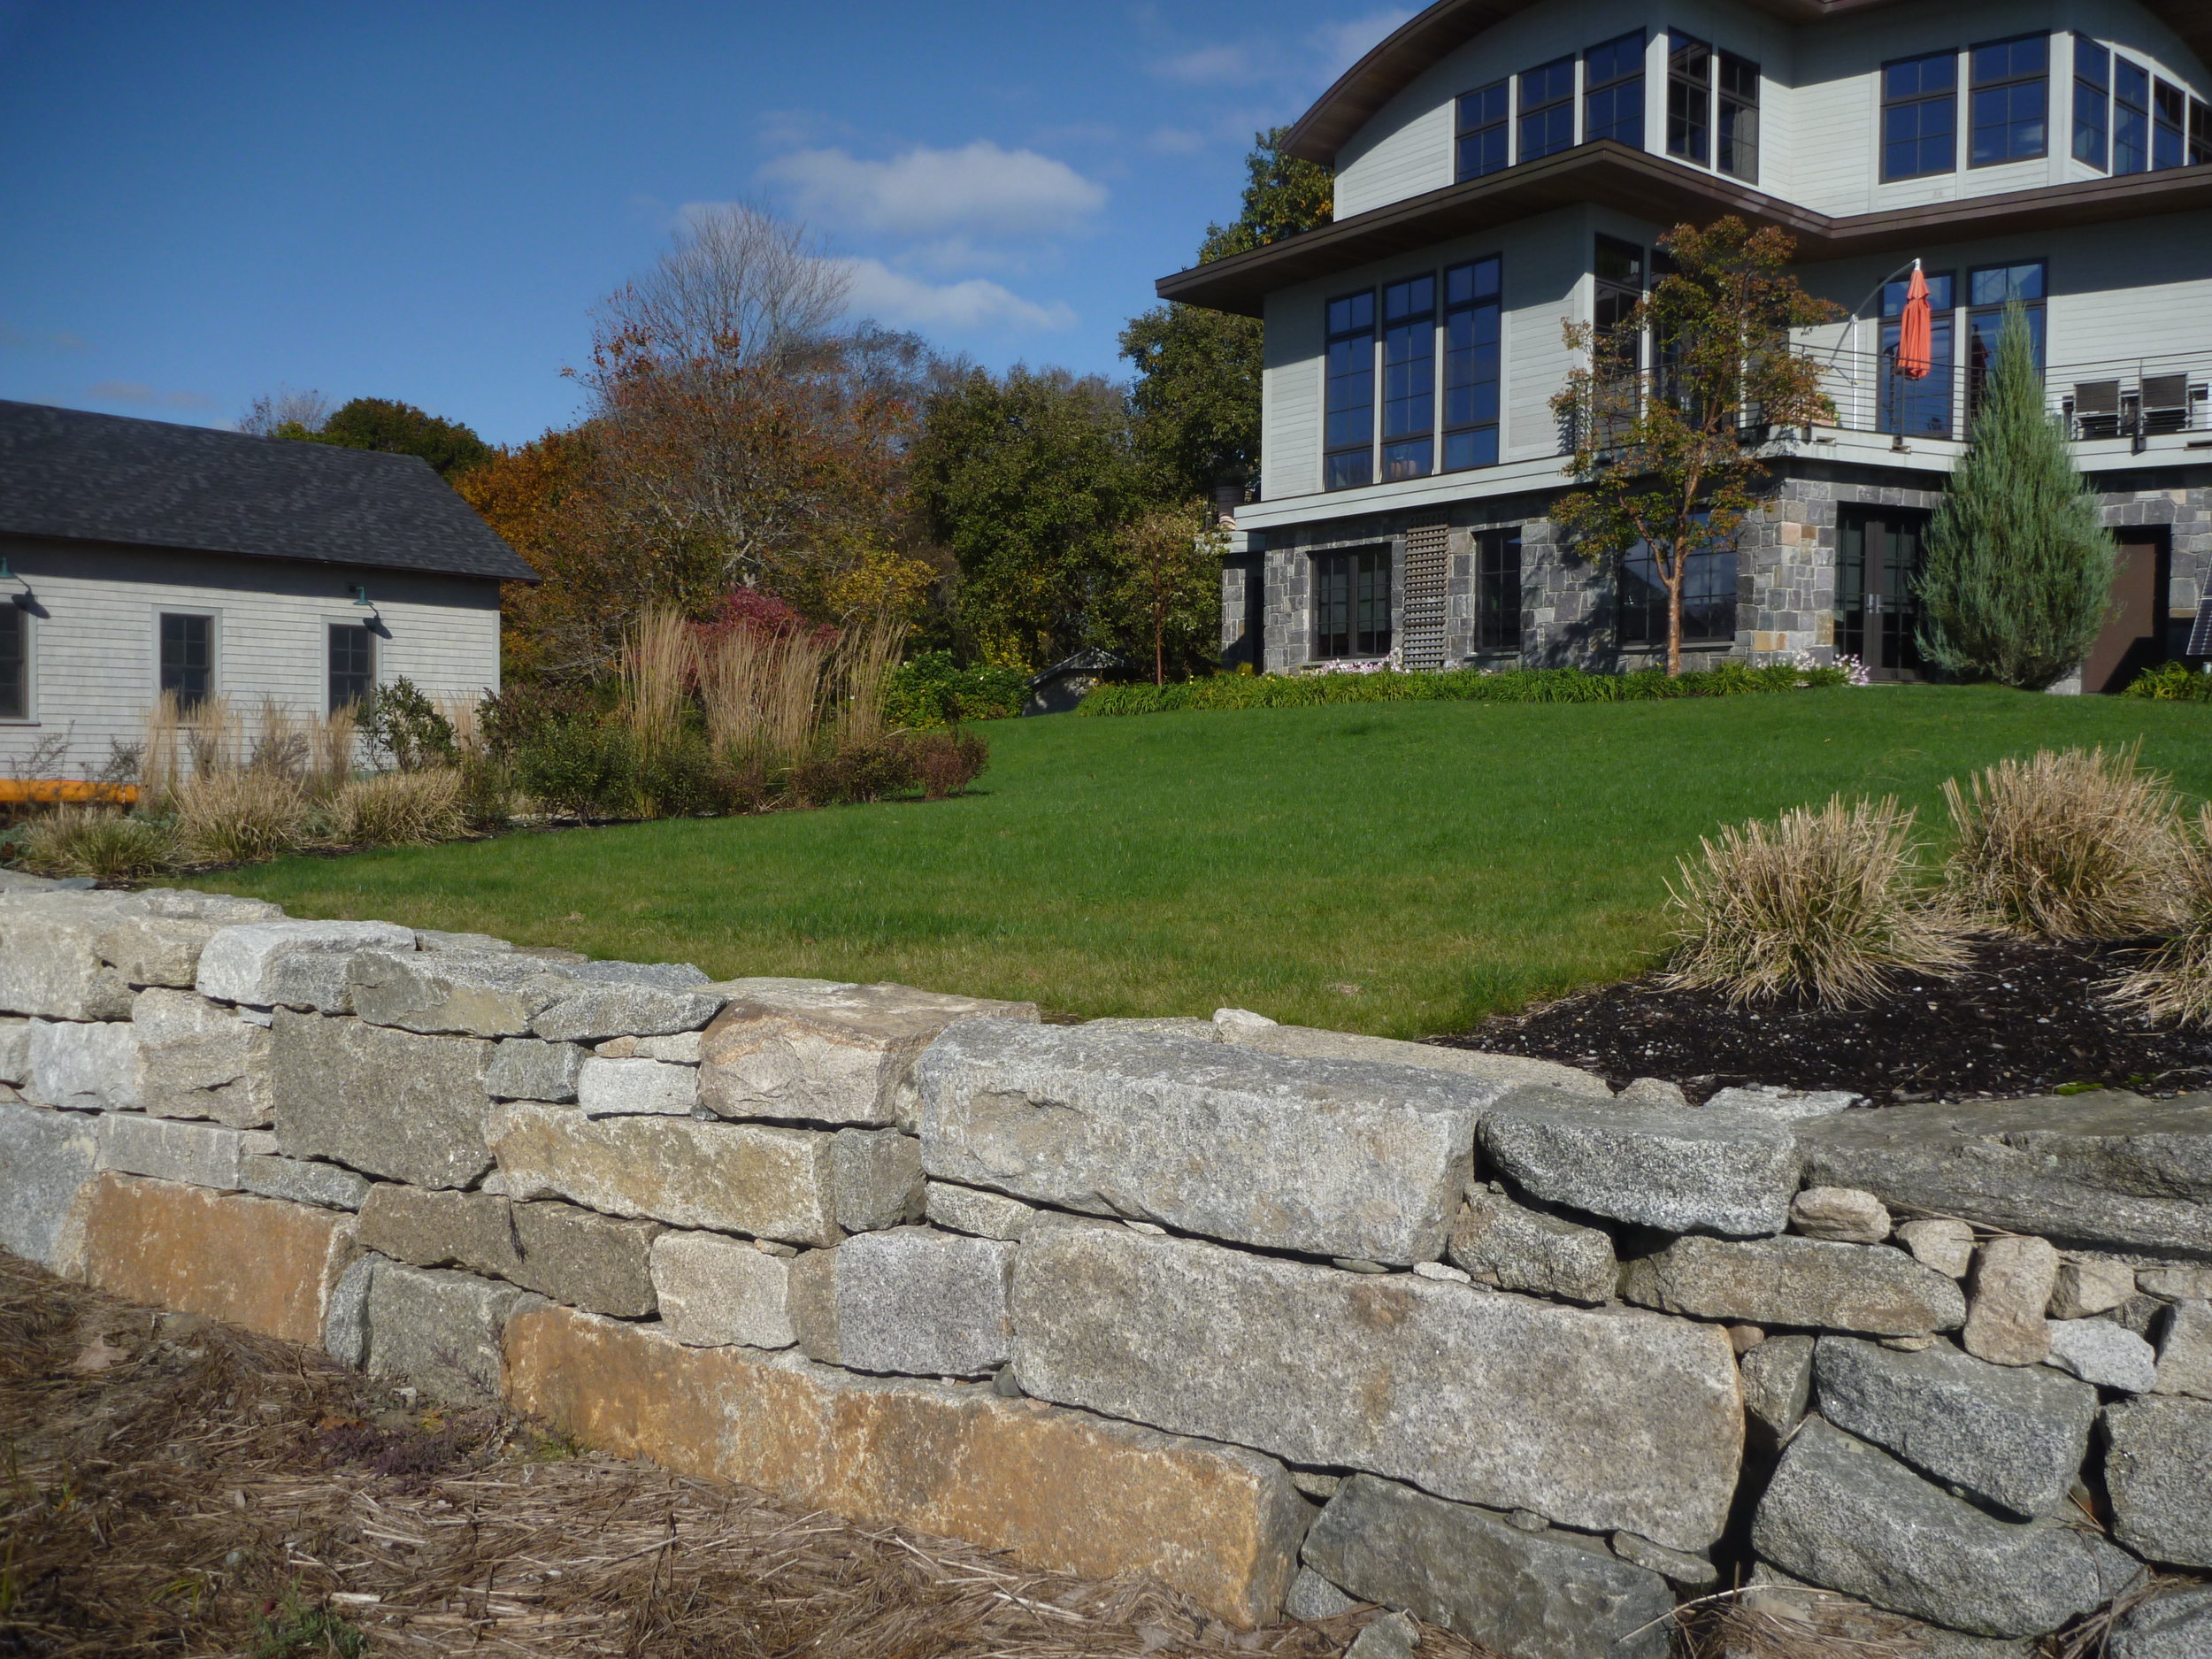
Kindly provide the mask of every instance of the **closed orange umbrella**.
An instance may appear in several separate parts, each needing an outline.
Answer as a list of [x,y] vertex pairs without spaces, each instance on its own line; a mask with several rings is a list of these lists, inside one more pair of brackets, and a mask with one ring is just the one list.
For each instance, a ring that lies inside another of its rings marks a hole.
[[1895,361],[1897,373],[1905,378],[1916,380],[1927,377],[1932,365],[1932,319],[1930,291],[1919,263],[1916,259],[1902,313]]

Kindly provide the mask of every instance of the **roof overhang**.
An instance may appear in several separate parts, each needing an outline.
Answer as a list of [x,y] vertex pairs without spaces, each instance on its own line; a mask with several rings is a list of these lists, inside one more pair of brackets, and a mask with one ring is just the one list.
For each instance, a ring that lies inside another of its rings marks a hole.
[[182,558],[233,557],[264,564],[292,564],[378,572],[442,581],[540,586],[545,579],[516,554],[517,569],[505,573],[439,568],[359,556],[319,552],[311,548],[275,551],[245,547],[173,543],[155,539],[124,538],[112,534],[86,534],[62,528],[15,527],[0,529],[0,546],[30,549],[60,546],[94,547],[125,552],[172,555]]
[[[1390,35],[1341,76],[1293,127],[1283,145],[1290,155],[1333,166],[1339,150],[1390,98],[1449,51],[1538,4],[1540,0],[1439,0]],[[2139,0],[2147,11],[2172,29],[2202,62],[2212,65],[2212,4],[2204,0]],[[1744,0],[1747,4],[1786,22],[1803,25],[1901,4],[1903,0]]]
[[1837,217],[1822,214],[1671,160],[1609,140],[1392,204],[1277,242],[1163,278],[1155,285],[1161,298],[1248,316],[1262,316],[1266,294],[1571,206],[1597,204],[1650,223],[1706,222],[1727,214],[1779,227],[1796,238],[1801,264],[1925,244],[2212,209],[2212,165]]

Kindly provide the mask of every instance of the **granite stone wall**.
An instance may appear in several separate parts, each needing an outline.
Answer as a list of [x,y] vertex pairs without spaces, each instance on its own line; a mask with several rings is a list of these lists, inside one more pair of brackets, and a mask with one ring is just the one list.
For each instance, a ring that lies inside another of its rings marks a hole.
[[[1279,1025],[1256,1014],[1042,1025],[1034,1008],[890,986],[708,975],[380,924],[296,921],[257,902],[185,892],[100,893],[0,876],[0,1246],[135,1300],[230,1319],[451,1399],[498,1397],[600,1447],[761,1488],[793,1503],[967,1540],[1084,1575],[1149,1574],[1239,1627],[1379,1601],[1529,1659],[1660,1659],[1678,1604],[1737,1584],[1881,1609],[1894,1630],[2014,1654],[2164,1574],[2212,1571],[2212,1096],[2153,1102],[2121,1094],[1871,1110],[1849,1096],[1736,1088],[1694,1104],[1666,1082],[1608,1080],[1556,1064]],[[2212,1609],[2169,1595],[2122,1622],[2199,1646]]]

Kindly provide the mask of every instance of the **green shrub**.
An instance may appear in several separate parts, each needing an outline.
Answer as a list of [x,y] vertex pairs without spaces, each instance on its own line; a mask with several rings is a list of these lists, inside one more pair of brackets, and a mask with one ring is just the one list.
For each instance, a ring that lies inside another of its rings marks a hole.
[[36,873],[64,877],[90,876],[104,880],[124,879],[154,873],[172,863],[175,855],[173,838],[166,825],[101,807],[64,806],[34,818],[25,825],[16,841],[23,864]]
[[452,723],[409,678],[402,677],[373,690],[357,706],[355,718],[373,753],[403,772],[455,764],[459,757],[457,734]]
[[513,752],[514,776],[518,787],[549,810],[581,818],[633,817],[639,797],[639,764],[634,745],[626,729],[586,719],[549,721],[528,732]]
[[720,811],[729,804],[723,772],[702,735],[687,732],[640,752],[636,768],[636,812],[645,818],[687,817]]
[[2152,700],[2184,702],[2212,702],[2212,674],[2177,660],[2147,669],[2124,690],[2126,696]]
[[1725,662],[1714,669],[1670,677],[1659,669],[1605,675],[1576,669],[1371,672],[1284,675],[1221,674],[1159,686],[1138,684],[1101,686],[1084,699],[1077,712],[1090,715],[1140,714],[1192,709],[1273,708],[1403,701],[1461,701],[1509,703],[1587,703],[1714,697],[1848,685],[1845,670],[1778,664],[1757,668]]
[[917,729],[956,726],[964,722],[1018,716],[1027,695],[1029,676],[1021,669],[989,664],[959,667],[949,651],[924,652],[892,672],[884,684],[884,718],[887,726]]

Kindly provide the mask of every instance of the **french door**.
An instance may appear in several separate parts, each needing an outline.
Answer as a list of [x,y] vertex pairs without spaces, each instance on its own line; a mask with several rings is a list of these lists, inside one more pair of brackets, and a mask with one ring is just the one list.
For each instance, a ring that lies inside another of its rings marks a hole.
[[1877,680],[1916,680],[1922,668],[1917,636],[1918,604],[1916,584],[1925,565],[1924,536],[1929,515],[1904,509],[1844,507],[1839,512],[1836,617],[1836,649],[1861,659]]

